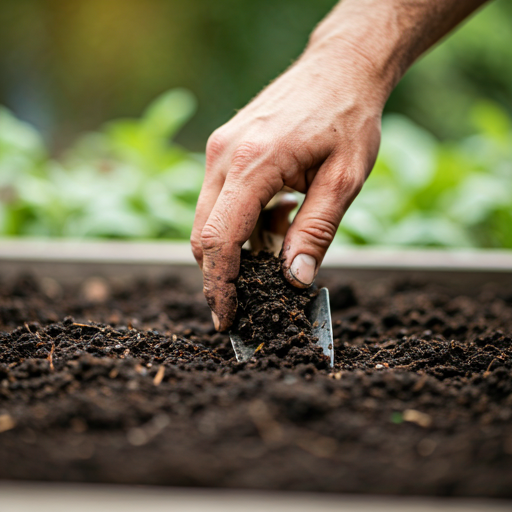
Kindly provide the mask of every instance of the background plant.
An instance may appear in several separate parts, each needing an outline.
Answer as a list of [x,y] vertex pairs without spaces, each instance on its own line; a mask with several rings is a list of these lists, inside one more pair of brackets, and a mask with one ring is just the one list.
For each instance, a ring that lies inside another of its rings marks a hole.
[[[59,152],[70,145],[81,131],[94,129],[113,118],[138,115],[149,101],[171,87],[182,86],[193,92],[200,106],[197,114],[179,135],[178,140],[186,147],[202,151],[209,133],[227,120],[300,55],[315,24],[323,18],[338,0],[131,0],[24,0],[0,2],[0,104],[6,105],[20,117],[38,127],[53,152]],[[457,139],[474,133],[470,110],[481,97],[496,102],[512,114],[512,1],[493,0],[446,40],[412,67],[391,96],[385,111],[406,115],[441,139]]]
[[363,244],[370,243],[400,245],[498,247],[512,248],[512,123],[505,110],[487,100],[474,103],[470,113],[475,134],[456,141],[441,141],[403,116],[388,115],[384,118],[382,146],[376,165],[362,192],[344,217],[338,239]]
[[[172,141],[178,131],[192,116],[196,108],[194,97],[186,90],[176,89],[163,94],[150,104],[139,119],[121,119],[107,123],[100,130],[83,135],[57,160],[50,157],[40,134],[31,126],[17,119],[6,109],[0,109],[0,235],[11,235],[85,237],[188,239],[204,171],[204,155],[188,151]],[[382,147],[374,171],[343,221],[336,240],[344,243],[410,245],[489,247],[512,247],[512,122],[505,109],[487,100],[474,103],[470,113],[473,134],[455,141],[442,141],[404,116],[389,113],[384,119]]]
[[145,111],[140,119],[123,119],[107,123],[100,131],[83,135],[58,161],[49,157],[39,134],[30,126],[18,120],[4,108],[0,113],[0,230],[4,235],[121,237],[126,238],[188,238],[193,219],[194,210],[204,171],[204,157],[190,152],[171,142],[177,131],[191,116],[195,110],[195,100],[189,92],[177,89],[166,93],[155,100]]

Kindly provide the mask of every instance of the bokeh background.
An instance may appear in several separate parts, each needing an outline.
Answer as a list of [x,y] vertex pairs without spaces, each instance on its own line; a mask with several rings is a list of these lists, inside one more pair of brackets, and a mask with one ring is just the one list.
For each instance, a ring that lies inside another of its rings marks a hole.
[[[0,235],[147,238],[188,238],[204,167],[204,145],[210,132],[230,117],[301,54],[310,32],[336,2],[330,0],[102,0],[2,0],[0,8]],[[384,119],[382,146],[377,165],[364,190],[345,218],[337,238],[340,243],[512,248],[512,3],[507,0],[493,1],[411,69],[389,99]]]

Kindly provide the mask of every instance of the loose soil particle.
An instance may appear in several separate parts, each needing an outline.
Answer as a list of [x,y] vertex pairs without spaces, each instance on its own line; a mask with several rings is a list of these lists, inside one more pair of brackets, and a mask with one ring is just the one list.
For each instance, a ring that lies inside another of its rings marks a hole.
[[[203,298],[184,289],[179,282],[137,282],[130,285],[103,280],[87,281],[79,288],[65,288],[50,280],[37,281],[26,277],[0,283],[0,478],[172,485],[236,487],[322,491],[512,497],[512,296],[485,287],[469,297],[419,283],[393,281],[354,285],[330,282],[335,342],[335,369],[327,369],[312,351],[310,359],[293,359],[292,348],[281,357],[262,348],[248,364],[236,363],[227,335],[215,333]],[[282,340],[276,329],[266,343]],[[259,330],[256,336],[267,336],[267,330]]]

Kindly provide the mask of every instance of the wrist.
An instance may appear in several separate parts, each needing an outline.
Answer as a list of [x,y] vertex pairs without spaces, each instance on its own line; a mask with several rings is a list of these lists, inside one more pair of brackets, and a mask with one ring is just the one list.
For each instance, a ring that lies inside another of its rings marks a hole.
[[388,2],[371,2],[344,0],[314,30],[304,53],[305,58],[325,55],[329,58],[332,66],[340,65],[354,70],[371,85],[374,92],[383,106],[391,92],[403,75],[409,65],[403,51],[396,15],[390,7]]

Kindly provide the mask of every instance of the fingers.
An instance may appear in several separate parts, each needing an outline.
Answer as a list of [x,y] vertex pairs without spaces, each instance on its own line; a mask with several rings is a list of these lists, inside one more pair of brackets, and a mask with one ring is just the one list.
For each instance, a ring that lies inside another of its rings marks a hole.
[[201,242],[201,233],[208,218],[222,189],[224,182],[224,176],[219,173],[214,175],[206,176],[201,189],[196,208],[194,222],[191,237],[191,245],[193,254],[201,269],[203,266],[203,252]]
[[206,169],[205,176],[196,207],[193,229],[191,235],[191,245],[193,254],[201,269],[203,265],[203,254],[201,242],[201,233],[205,224],[208,219],[213,208],[222,189],[227,171],[230,163],[225,161],[225,155],[227,146],[218,131],[212,134],[208,141],[206,151]]
[[319,169],[308,190],[303,204],[296,216],[285,238],[282,253],[284,275],[292,285],[302,288],[306,288],[312,284],[327,250],[333,240],[339,225],[344,214],[360,190],[364,181],[364,172],[357,169],[345,167],[343,161],[332,154]]
[[259,171],[250,174],[230,172],[227,177],[221,192],[201,232],[202,260],[204,291],[208,303],[212,311],[212,315],[216,329],[222,331],[230,327],[235,317],[237,305],[237,297],[234,283],[239,273],[241,247],[250,236],[256,224],[262,208],[283,185],[278,173]]

